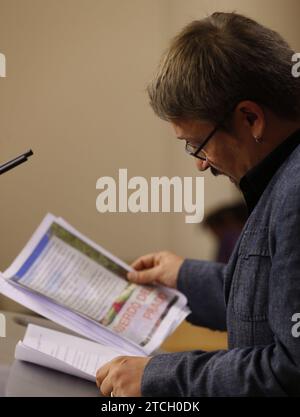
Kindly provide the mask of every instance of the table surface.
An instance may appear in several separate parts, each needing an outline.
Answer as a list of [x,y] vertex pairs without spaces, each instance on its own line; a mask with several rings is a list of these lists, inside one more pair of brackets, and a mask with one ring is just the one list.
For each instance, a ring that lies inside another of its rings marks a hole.
[[0,396],[45,396],[92,397],[99,396],[99,391],[94,383],[76,377],[52,370],[36,365],[14,359],[14,355],[15,347],[18,341],[23,339],[27,325],[30,323],[70,333],[68,330],[48,320],[34,316],[4,311],[0,311],[6,317],[6,337],[0,337]]

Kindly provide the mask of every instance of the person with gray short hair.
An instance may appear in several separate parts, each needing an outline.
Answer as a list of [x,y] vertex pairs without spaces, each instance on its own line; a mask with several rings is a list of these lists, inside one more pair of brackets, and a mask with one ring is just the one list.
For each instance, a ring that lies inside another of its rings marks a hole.
[[98,369],[97,384],[104,395],[125,396],[300,396],[300,327],[297,321],[300,316],[300,179],[300,78],[293,75],[293,57],[295,53],[278,33],[244,16],[234,13],[215,13],[206,18],[192,22],[176,36],[163,56],[155,76],[148,87],[150,104],[157,115],[169,123],[200,171],[210,169],[213,175],[225,175],[240,189],[247,205],[249,217],[227,264],[207,261],[184,259],[170,252],[160,252],[142,256],[133,263],[134,271],[127,276],[130,281],[145,284],[158,284],[177,289],[186,295],[191,312],[187,319],[195,325],[228,331],[228,349],[209,352],[198,350],[185,352],[160,354],[149,358],[121,357]]

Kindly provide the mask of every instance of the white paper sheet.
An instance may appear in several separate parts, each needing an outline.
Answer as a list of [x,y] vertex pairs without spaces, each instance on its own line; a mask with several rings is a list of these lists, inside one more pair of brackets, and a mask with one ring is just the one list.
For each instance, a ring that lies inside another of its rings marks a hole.
[[116,357],[124,355],[124,353],[81,338],[59,332],[39,326],[30,324],[27,329],[24,339],[17,344],[15,352],[15,358],[19,360],[23,360],[83,378],[91,381],[95,381],[96,371],[102,366]]

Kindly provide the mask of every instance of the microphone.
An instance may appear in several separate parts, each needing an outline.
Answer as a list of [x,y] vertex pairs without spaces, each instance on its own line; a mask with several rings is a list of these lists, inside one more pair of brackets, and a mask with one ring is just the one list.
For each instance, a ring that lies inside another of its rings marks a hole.
[[34,154],[33,153],[33,152],[30,148],[30,150],[9,161],[1,165],[0,166],[0,175],[14,168],[22,163],[27,161],[28,157],[29,157]]

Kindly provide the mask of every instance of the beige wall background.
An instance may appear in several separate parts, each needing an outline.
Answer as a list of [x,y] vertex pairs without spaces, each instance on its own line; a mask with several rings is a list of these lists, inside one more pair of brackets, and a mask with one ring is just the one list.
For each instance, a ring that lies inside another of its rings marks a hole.
[[[145,88],[169,39],[191,20],[203,17],[214,11],[238,11],[252,17],[282,33],[296,50],[300,51],[299,0],[233,1],[229,0],[0,0],[0,51],[7,56],[7,78],[0,80],[0,160],[4,161],[30,148],[36,153],[29,162],[0,178],[1,197],[0,202],[0,270],[4,270],[19,252],[33,231],[48,211],[63,217],[81,231],[121,258],[129,261],[144,253],[168,248],[185,257],[211,258],[214,247],[213,239],[197,225],[185,224],[184,214],[151,214],[113,213],[101,214],[96,211],[96,180],[103,176],[117,177],[119,168],[127,168],[129,177],[140,175],[148,179],[152,176],[198,176],[192,159],[185,155],[182,144],[176,141],[168,125],[155,117],[148,104]],[[205,211],[239,197],[238,193],[225,177],[216,179],[205,173]],[[2,307],[9,305],[2,299]]]

